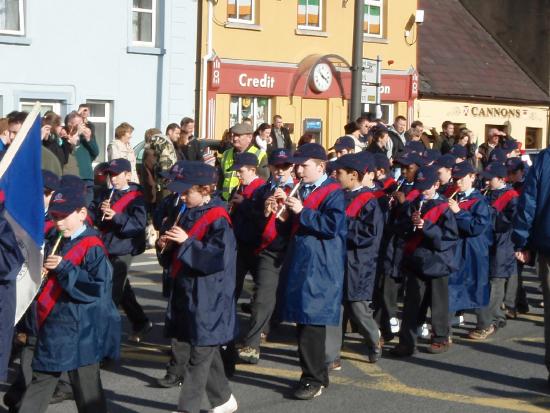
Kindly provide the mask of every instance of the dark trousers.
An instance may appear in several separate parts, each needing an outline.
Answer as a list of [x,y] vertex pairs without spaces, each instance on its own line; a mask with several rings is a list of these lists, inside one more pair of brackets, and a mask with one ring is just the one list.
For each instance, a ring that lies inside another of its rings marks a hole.
[[231,391],[228,380],[225,375],[224,368],[218,346],[210,346],[206,347],[196,346],[192,346],[188,343],[186,343],[189,347],[189,360],[184,375],[184,381],[181,389],[179,398],[178,409],[190,413],[199,413],[203,396],[205,392],[212,406],[216,407],[228,401],[231,395]]
[[124,256],[110,256],[110,261],[113,267],[113,280],[112,295],[114,303],[118,308],[119,304],[123,309],[132,325],[134,331],[138,330],[148,322],[148,319],[139,303],[138,303],[128,277],[128,271],[133,257],[129,254]]
[[504,299],[506,278],[496,278],[494,277],[490,279],[490,297],[489,304],[485,307],[476,310],[477,318],[477,329],[487,329],[492,323],[496,328],[502,323],[506,323],[506,317],[504,312],[501,307]]
[[382,275],[380,278],[380,287],[382,294],[381,307],[380,305],[378,320],[382,332],[384,336],[391,334],[389,320],[394,317],[397,317],[398,311],[398,296],[402,283],[402,279],[397,279],[388,275]]
[[[11,407],[15,407],[19,406],[25,392],[31,383],[33,376],[32,361],[34,357],[36,338],[32,336],[29,336],[26,343],[21,350],[19,370],[15,379],[8,389],[5,395],[5,399],[9,401]],[[57,389],[65,393],[72,393],[66,374],[63,372],[57,385]]]
[[169,362],[167,366],[167,374],[172,375],[179,377],[183,377],[186,367],[190,357],[190,353],[191,347],[188,343],[172,338],[171,341],[171,356]]
[[279,275],[284,257],[284,253],[269,251],[265,250],[258,255],[257,260],[257,264],[254,295],[251,308],[251,315],[248,333],[245,335],[244,344],[259,350],[260,346],[261,333],[267,330],[272,315],[275,307],[277,296],[277,291],[279,280]]
[[252,275],[254,279],[256,275],[257,263],[257,256],[254,252],[254,248],[255,247],[243,244],[238,244],[237,251],[236,274],[236,281],[235,296],[237,300],[238,300],[242,292],[243,287],[245,278],[249,271]]
[[517,266],[517,274],[512,274],[506,283],[506,289],[504,301],[505,306],[509,309],[516,310],[514,309],[527,310],[528,308],[528,302],[526,293],[525,289],[523,285],[523,272],[524,264],[518,261]]
[[373,306],[371,301],[352,301],[346,303],[347,311],[355,324],[359,333],[363,336],[367,345],[370,349],[373,349],[379,345],[379,330],[378,325],[374,318],[374,313]]
[[[78,413],[107,413],[107,405],[101,382],[99,364],[92,364],[94,365],[83,366],[68,372],[69,378],[73,391]],[[18,413],[42,413],[47,410],[49,402],[58,382],[61,373],[57,372],[42,372],[34,371],[32,381],[25,393],[21,402],[21,406]]]
[[298,342],[298,349],[300,365],[302,370],[302,375],[300,381],[308,384],[328,386],[329,382],[328,371],[325,361],[325,351],[326,327],[317,325],[309,325],[297,324]]
[[550,374],[550,255],[544,255],[539,252],[538,259],[538,270],[543,292],[544,310],[544,327],[545,349],[545,363],[548,371]]
[[407,280],[403,313],[403,320],[399,336],[400,340],[400,344],[408,348],[413,348],[416,346],[418,322],[425,317],[426,305],[426,301],[431,302],[431,320],[433,335],[432,342],[438,343],[442,343],[448,340],[449,332],[449,306],[448,277],[427,278],[412,274],[408,274]]

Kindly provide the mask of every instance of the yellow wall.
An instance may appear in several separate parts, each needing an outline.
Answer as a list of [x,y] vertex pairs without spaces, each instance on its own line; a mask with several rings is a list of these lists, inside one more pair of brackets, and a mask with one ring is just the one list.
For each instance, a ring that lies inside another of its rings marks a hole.
[[[546,147],[548,132],[548,119],[550,112],[548,107],[512,105],[500,105],[463,101],[450,101],[425,99],[415,101],[415,118],[423,122],[425,129],[436,128],[440,132],[442,123],[447,120],[457,123],[465,124],[465,126],[473,131],[478,138],[479,144],[485,141],[485,125],[508,125],[508,133],[512,136],[525,144],[526,128],[541,128],[541,140],[539,147]],[[509,113],[505,116],[487,116],[487,109],[505,110]],[[480,109],[483,109],[485,116],[480,116]],[[510,111],[515,114],[509,116]],[[520,116],[516,116],[518,110]]]
[[[214,7],[214,18],[212,24],[212,40],[213,50],[220,58],[297,64],[308,55],[315,54],[338,54],[351,64],[352,56],[354,6],[354,1],[325,0],[323,14],[323,35],[311,36],[297,34],[297,0],[256,0],[256,28],[231,28],[227,20],[227,0],[219,0]],[[364,42],[363,54],[365,58],[375,58],[379,54],[382,58],[382,69],[406,70],[412,66],[416,67],[416,44],[408,45],[404,37],[404,33],[407,23],[417,8],[417,0],[385,0],[383,15],[383,30],[384,38]],[[297,142],[302,133],[302,122],[305,117],[323,118],[323,142],[328,148],[340,136],[344,134],[343,128],[348,118],[348,103],[339,98],[324,100],[303,100],[299,97],[272,97],[271,102],[271,115],[280,114],[286,123],[294,123],[293,141]],[[230,95],[218,93],[216,102],[215,137],[221,137],[229,122],[229,105]],[[206,52],[206,39],[208,12],[208,1],[201,0],[203,5],[203,18],[202,57]],[[395,107],[395,116],[408,114],[406,103],[397,103]],[[413,35],[408,42],[413,40],[416,34],[413,28]],[[388,60],[394,61],[390,66]]]
[[[344,7],[342,0],[324,0],[324,36],[297,35],[297,0],[257,0],[256,22],[258,30],[226,27],[227,19],[227,0],[220,0],[214,7],[213,41],[214,50],[220,57],[249,60],[298,63],[308,54],[339,54],[351,64],[352,56],[354,2],[349,0]],[[383,32],[385,39],[371,42],[364,41],[364,57],[375,58],[377,54],[382,56],[384,63],[383,68],[398,69],[403,70],[416,65],[416,44],[408,45],[404,38],[405,27],[417,8],[417,0],[385,0]],[[207,1],[203,0],[204,8],[204,15],[203,27],[206,28],[207,12]],[[414,39],[415,33],[413,28],[413,36],[409,39],[409,43]],[[388,60],[395,62],[388,67]]]

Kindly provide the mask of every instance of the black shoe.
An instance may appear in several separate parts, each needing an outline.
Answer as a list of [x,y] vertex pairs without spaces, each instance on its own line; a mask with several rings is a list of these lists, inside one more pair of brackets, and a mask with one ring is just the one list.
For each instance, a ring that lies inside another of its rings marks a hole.
[[252,312],[252,303],[241,303],[241,308],[242,312],[249,314],[253,313]]
[[381,358],[382,354],[382,348],[380,344],[379,344],[373,348],[368,348],[367,353],[367,355],[369,363],[375,363]]
[[310,400],[321,395],[323,387],[322,385],[305,383],[306,382],[300,382],[294,392],[294,398],[301,400]]
[[505,321],[507,320],[498,320],[496,324],[496,328],[498,329],[502,329],[502,328],[506,327],[507,322]]
[[156,382],[159,387],[166,388],[170,388],[175,387],[182,386],[183,382],[183,378],[182,376],[178,376],[171,374],[166,374],[163,378],[159,379],[156,379]]
[[50,400],[49,404],[57,404],[62,402],[66,400],[70,400],[74,399],[73,393],[71,392],[67,392],[63,391],[58,388],[57,387],[53,395]]
[[132,342],[137,343],[141,342],[146,335],[150,332],[153,326],[152,322],[148,320],[144,324],[134,328],[133,334],[128,337],[128,341]]
[[394,348],[390,350],[390,355],[396,357],[407,357],[411,356],[415,353],[416,349],[414,348],[410,348],[404,345],[399,344],[394,347]]

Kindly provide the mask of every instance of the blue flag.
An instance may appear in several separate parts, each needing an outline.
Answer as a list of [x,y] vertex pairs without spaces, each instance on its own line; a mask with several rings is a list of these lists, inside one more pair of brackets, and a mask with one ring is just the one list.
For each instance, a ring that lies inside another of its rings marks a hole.
[[[6,288],[0,289],[0,378],[4,374],[10,352],[13,327],[32,302],[40,286],[43,257],[44,229],[44,208],[43,187],[41,167],[41,118],[37,116],[27,134],[22,139],[18,136],[8,149],[0,164],[0,171],[6,169],[0,179],[0,190],[3,191],[5,200],[1,220],[6,224],[6,228],[10,227],[15,235],[16,243],[24,259],[23,264],[15,266],[9,270],[4,278]],[[5,168],[6,163],[10,164]]]

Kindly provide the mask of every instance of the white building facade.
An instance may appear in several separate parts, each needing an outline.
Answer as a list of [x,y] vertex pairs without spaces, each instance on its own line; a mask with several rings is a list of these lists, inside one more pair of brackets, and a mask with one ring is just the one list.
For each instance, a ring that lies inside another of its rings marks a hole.
[[193,117],[194,106],[197,16],[197,0],[96,0],[91,2],[82,0],[0,0],[0,117],[14,110],[29,110],[36,100],[42,101],[44,111],[52,109],[63,117],[81,103],[89,103],[91,110],[91,121],[95,123],[100,155],[96,161],[105,160],[107,144],[113,139],[114,128],[122,122],[129,122],[135,129],[132,141],[134,145],[143,140],[145,130],[154,127],[164,130],[170,122],[179,122],[183,116]]

